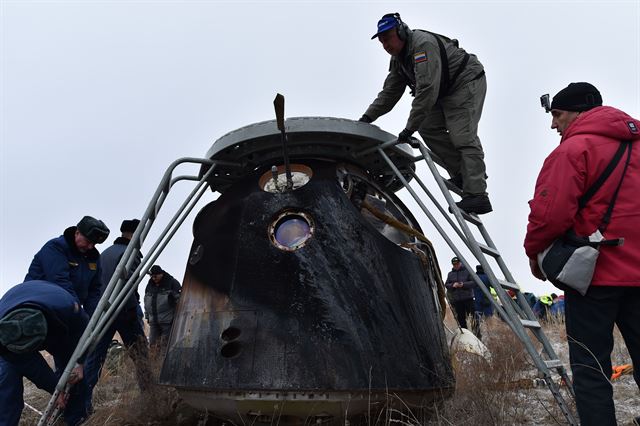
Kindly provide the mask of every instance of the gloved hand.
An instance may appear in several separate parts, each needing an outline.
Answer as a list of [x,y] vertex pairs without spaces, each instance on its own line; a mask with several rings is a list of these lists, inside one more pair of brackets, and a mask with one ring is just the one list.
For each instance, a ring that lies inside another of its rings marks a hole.
[[367,115],[365,114],[357,121],[367,123],[372,123],[373,120]]
[[403,131],[401,131],[398,137],[398,141],[401,142],[406,143],[410,141],[410,139],[411,135],[415,132],[405,128]]

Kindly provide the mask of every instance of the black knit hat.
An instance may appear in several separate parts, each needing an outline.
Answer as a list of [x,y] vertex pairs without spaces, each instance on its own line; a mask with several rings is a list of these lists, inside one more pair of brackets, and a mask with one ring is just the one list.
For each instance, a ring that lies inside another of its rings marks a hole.
[[158,265],[154,265],[149,269],[148,274],[150,275],[163,274],[164,272],[160,266]]
[[130,220],[123,220],[122,225],[121,223],[120,231],[124,233],[124,232],[133,233],[137,228],[140,222],[141,221],[137,219],[134,219]]
[[94,218],[90,216],[84,216],[81,220],[77,225],[77,228],[80,233],[90,241],[95,244],[99,244],[105,241],[108,236],[110,231],[108,227],[100,220]]
[[563,89],[554,96],[551,105],[551,109],[576,112],[583,112],[602,105],[603,101],[600,93],[596,87],[589,83],[583,82],[579,82],[577,83],[570,83],[567,87]]

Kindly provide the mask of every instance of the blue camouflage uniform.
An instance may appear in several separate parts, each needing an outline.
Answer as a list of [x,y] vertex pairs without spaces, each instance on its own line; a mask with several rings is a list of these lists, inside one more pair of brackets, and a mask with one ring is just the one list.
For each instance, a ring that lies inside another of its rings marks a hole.
[[[56,373],[51,369],[39,351],[23,354],[15,354],[0,344],[0,426],[14,426],[18,424],[23,408],[23,377],[27,378],[39,388],[53,394],[61,373],[66,366],[88,322],[88,316],[79,306],[75,298],[59,286],[45,281],[36,280],[13,286],[0,300],[0,319],[13,310],[23,307],[35,308],[42,311],[47,321],[47,336],[39,350],[45,350],[53,356],[56,367]],[[72,426],[78,424],[84,416],[83,400],[86,389],[82,381],[74,385],[65,413],[65,421]]]
[[62,236],[48,241],[34,257],[24,281],[43,280],[55,283],[65,289],[78,300],[88,314],[92,314],[96,307],[100,297],[101,277],[101,269],[99,260],[100,254],[95,248],[85,253],[81,253],[76,247],[74,237],[77,226],[67,228]]

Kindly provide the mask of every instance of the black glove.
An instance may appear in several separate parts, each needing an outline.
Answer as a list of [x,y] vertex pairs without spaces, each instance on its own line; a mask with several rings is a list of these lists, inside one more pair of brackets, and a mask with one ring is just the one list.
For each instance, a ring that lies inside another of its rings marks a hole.
[[415,132],[405,128],[398,136],[398,141],[406,143],[410,141],[411,135]]
[[367,115],[365,114],[357,121],[367,123],[371,123],[374,121]]

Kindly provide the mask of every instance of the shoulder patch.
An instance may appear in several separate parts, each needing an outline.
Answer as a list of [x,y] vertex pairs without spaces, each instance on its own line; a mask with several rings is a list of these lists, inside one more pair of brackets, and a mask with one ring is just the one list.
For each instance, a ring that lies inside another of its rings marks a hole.
[[638,133],[638,128],[634,122],[632,121],[628,121],[627,124],[631,133],[636,134]]
[[419,63],[423,62],[427,60],[427,56],[425,51],[421,51],[414,54],[414,63]]

